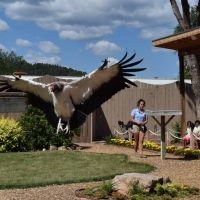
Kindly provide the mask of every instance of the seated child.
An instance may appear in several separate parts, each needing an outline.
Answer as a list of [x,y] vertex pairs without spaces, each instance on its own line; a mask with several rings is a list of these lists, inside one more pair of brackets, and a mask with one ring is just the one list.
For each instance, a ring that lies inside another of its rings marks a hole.
[[191,135],[193,131],[194,125],[191,121],[187,121],[187,125],[186,134],[183,138],[184,149],[185,147],[186,149],[186,145],[190,142]]
[[197,148],[198,148],[198,143],[199,139],[197,138],[200,138],[200,121],[198,120],[195,121],[195,126],[193,132],[193,133],[195,136],[194,137],[194,141]]

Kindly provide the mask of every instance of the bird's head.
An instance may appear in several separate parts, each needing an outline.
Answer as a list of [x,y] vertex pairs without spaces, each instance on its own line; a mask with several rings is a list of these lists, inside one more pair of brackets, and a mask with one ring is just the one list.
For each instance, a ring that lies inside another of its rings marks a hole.
[[49,91],[55,93],[62,91],[62,90],[64,86],[64,84],[59,82],[53,82],[55,83],[51,83],[48,87]]

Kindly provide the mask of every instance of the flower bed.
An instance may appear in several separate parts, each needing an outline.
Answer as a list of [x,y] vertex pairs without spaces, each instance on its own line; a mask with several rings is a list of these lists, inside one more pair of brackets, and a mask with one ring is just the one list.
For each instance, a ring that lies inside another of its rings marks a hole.
[[[187,157],[199,157],[200,155],[200,149],[193,149],[185,148],[187,149],[182,148],[178,148],[172,145],[173,146],[166,146],[166,152],[169,153],[173,153],[177,155],[183,155]],[[127,147],[129,147],[133,148],[136,142],[122,139],[112,138],[109,143],[112,144],[119,145]],[[160,144],[154,142],[146,141],[143,145],[145,149],[157,151],[160,151]]]

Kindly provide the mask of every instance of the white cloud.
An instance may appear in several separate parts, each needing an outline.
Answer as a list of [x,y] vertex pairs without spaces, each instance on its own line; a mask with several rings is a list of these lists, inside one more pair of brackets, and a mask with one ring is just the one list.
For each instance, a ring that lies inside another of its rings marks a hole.
[[0,49],[2,49],[4,51],[8,51],[8,49],[2,44],[0,44]]
[[60,51],[59,47],[54,44],[53,42],[49,41],[43,41],[39,42],[39,45],[38,45],[41,50],[45,53],[50,54],[58,54]]
[[111,28],[107,26],[93,27],[87,27],[83,26],[79,25],[81,26],[75,26],[65,27],[65,30],[62,30],[59,34],[61,38],[65,39],[78,40],[89,39],[99,37],[112,33],[112,32]]
[[[34,22],[39,26],[43,28],[57,31],[59,35],[62,39],[80,40],[100,37],[112,33],[115,28],[126,26],[141,29],[141,37],[145,39],[151,39],[156,37],[165,36],[166,34],[173,33],[173,29],[176,25],[177,21],[174,15],[169,1],[163,0],[150,1],[148,0],[116,0],[72,0],[34,0],[36,1],[28,0],[8,0],[6,1],[0,1],[0,6],[4,7],[6,15],[11,18],[17,20],[24,20]],[[165,27],[161,33],[156,31],[152,32],[153,27],[156,30],[161,28]],[[197,0],[189,1],[191,5],[197,4]],[[180,0],[176,1],[180,4]]]
[[8,22],[2,21],[4,20],[0,19],[0,31],[4,31],[9,29],[9,27],[7,23]]
[[141,30],[141,38],[148,39],[153,39],[168,35],[172,34],[172,31],[174,31],[166,27],[148,27],[150,28],[145,28]]
[[110,66],[114,64],[119,62],[119,60],[115,58],[111,57],[108,57],[108,66]]
[[[149,29],[152,30],[152,27],[157,27],[164,26],[173,28],[177,23],[171,9],[169,1],[163,0],[150,1],[148,0],[117,0],[100,0],[57,0],[38,0],[34,1],[28,0],[22,0],[20,1],[14,0],[6,1],[0,3],[4,7],[6,15],[15,20],[25,20],[34,22],[38,25],[43,28],[57,31],[60,37],[64,39],[80,40],[104,36],[112,33],[115,28],[124,26],[128,26],[141,29],[143,38],[150,38],[151,34],[150,33],[146,36]],[[164,31],[171,32],[174,30],[168,30],[166,27]],[[153,36],[157,36],[158,32],[155,32]],[[167,33],[163,31],[164,36]]]
[[19,46],[27,47],[32,45],[32,43],[30,41],[19,38],[17,39],[16,40],[16,44]]
[[30,51],[24,56],[25,58],[25,60],[31,63],[42,63],[55,64],[59,64],[60,60],[61,60],[59,56],[47,56],[39,52],[31,51]]
[[91,43],[86,46],[86,49],[92,50],[94,54],[99,55],[105,56],[107,55],[111,55],[117,52],[122,50],[117,44],[104,40],[100,40],[102,41],[99,41],[95,43]]

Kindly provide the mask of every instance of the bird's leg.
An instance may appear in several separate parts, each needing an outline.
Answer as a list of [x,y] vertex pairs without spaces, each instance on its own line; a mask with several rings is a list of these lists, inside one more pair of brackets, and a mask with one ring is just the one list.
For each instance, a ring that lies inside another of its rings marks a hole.
[[65,128],[62,130],[65,131],[66,134],[70,132],[70,123],[68,121],[67,124]]
[[64,131],[62,125],[64,124],[61,123],[61,119],[60,117],[58,122],[56,134],[58,134],[60,130],[63,131]]
[[70,124],[68,121],[65,127],[64,129],[63,127],[64,123],[63,125],[61,118],[59,118],[58,124],[57,127],[57,131],[56,132],[58,135],[59,131],[65,132],[66,134],[69,133],[70,129]]

